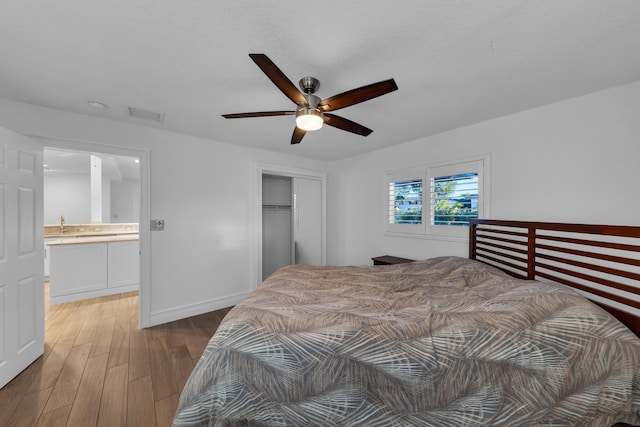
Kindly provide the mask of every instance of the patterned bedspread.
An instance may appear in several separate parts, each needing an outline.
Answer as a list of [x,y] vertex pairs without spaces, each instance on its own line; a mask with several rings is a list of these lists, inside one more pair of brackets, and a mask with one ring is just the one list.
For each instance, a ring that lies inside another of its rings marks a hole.
[[406,264],[372,267],[327,267],[291,266],[280,269],[229,313],[208,345],[182,393],[173,426],[271,425],[276,426],[533,426],[607,426],[619,422],[640,425],[640,340],[610,315],[565,286],[538,282],[516,280],[496,269],[471,260],[451,256]]

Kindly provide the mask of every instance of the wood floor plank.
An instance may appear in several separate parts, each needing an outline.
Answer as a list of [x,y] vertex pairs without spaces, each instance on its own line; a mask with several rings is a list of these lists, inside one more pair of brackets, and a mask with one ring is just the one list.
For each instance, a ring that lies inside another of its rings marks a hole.
[[72,303],[65,304],[60,304],[53,307],[64,306],[55,315],[46,320],[46,341],[53,344],[63,336],[77,336],[77,332],[80,330],[81,324],[77,325],[72,325],[69,319],[76,318],[76,311],[80,304]]
[[53,388],[49,388],[49,389],[30,392],[24,395],[17,407],[7,425],[13,427],[22,427],[35,426],[50,395]]
[[143,330],[132,330],[130,334],[129,375],[129,381],[131,381],[152,375],[151,374],[150,367],[150,361],[148,347],[147,333]]
[[109,353],[111,345],[115,323],[115,317],[111,315],[107,316],[102,315],[97,330],[95,338],[92,343],[92,347],[90,357],[93,356],[105,353]]
[[68,405],[57,409],[53,411],[49,412],[44,412],[37,423],[37,427],[66,427],[69,416],[72,406]]
[[46,304],[44,309],[48,310],[48,314],[45,317],[45,319],[47,326],[52,326],[58,324],[66,324],[68,320],[67,319],[72,316],[76,309],[81,305],[81,301],[75,301],[67,303],[61,304],[56,304],[51,306],[47,303],[49,303],[48,297],[45,297]]
[[117,323],[130,328],[130,315],[132,312],[132,301],[138,298],[137,294],[130,293],[132,294],[121,294],[121,298],[116,302],[112,303],[116,306],[115,314],[117,319]]
[[194,363],[190,355],[186,345],[181,345],[169,349],[173,371],[178,391],[182,391],[187,380],[194,367]]
[[165,324],[166,330],[167,347],[171,348],[184,345],[185,343],[184,337],[181,329],[178,322],[172,322]]
[[162,324],[163,325],[157,325],[150,328],[149,329],[151,333],[151,335],[150,339],[152,340],[160,338],[165,338],[166,341],[166,339],[168,334],[166,329],[166,325]]
[[128,425],[149,427],[170,425],[179,401],[179,394],[209,339],[228,310],[221,310],[147,329],[138,329],[138,292],[128,292],[120,295],[52,305],[45,301],[46,334],[45,339],[45,353],[8,384],[0,390],[0,426],[87,427]]
[[113,303],[121,298],[119,294],[116,294],[107,296],[101,299],[102,305],[102,312],[103,316],[110,316],[114,315],[117,305]]
[[193,318],[189,318],[185,320],[188,326],[185,330],[184,336],[186,345],[193,360],[197,360],[202,354],[210,337],[205,335],[198,325],[198,322]]
[[97,421],[104,384],[108,354],[102,354],[88,359],[71,411],[68,422],[69,425],[86,426],[95,426]]
[[54,345],[62,335],[64,328],[65,324],[58,324],[48,326],[45,331],[46,339],[46,343],[50,345]]
[[229,307],[227,308],[221,309],[198,316],[201,320],[207,336],[210,337],[214,334],[218,326],[233,307]]
[[25,395],[30,385],[28,381],[21,379],[28,378],[27,374],[23,372],[22,374],[0,390],[0,426],[10,426],[9,421],[18,408],[19,404]]
[[160,337],[149,342],[150,367],[155,401],[158,401],[177,393],[178,389],[176,383],[173,373],[173,369],[170,354],[164,337]]
[[50,388],[54,386],[72,348],[74,340],[70,336],[56,343],[43,363],[41,368],[37,375],[34,375],[31,380],[30,392]]
[[76,344],[83,344],[89,342],[93,342],[100,324],[101,316],[99,309],[99,305],[95,303],[87,303],[86,308],[82,311],[87,311],[84,315],[84,321],[81,329],[76,338]]
[[67,363],[63,368],[56,383],[52,394],[44,411],[48,412],[56,410],[62,407],[69,406],[74,402],[84,371],[88,359],[92,344],[88,343],[77,346],[74,346],[67,359]]
[[130,329],[128,323],[124,325],[120,322],[115,322],[114,327],[109,355],[108,368],[112,368],[120,365],[129,363],[129,353],[130,347],[129,343],[130,339]]
[[109,369],[106,376],[102,396],[98,421],[98,427],[115,427],[120,426],[125,427],[127,420],[127,400],[128,378],[128,366],[125,364]]
[[134,299],[136,300],[132,300],[132,302],[130,306],[130,319],[129,317],[130,325],[130,330],[134,330],[138,329],[139,325],[139,312],[138,299]]
[[78,336],[89,313],[88,307],[82,304],[78,304],[78,305],[70,309],[68,313],[68,317],[64,319],[65,327],[61,337],[68,337],[73,336],[74,338]]
[[127,413],[127,425],[132,426],[156,426],[155,407],[155,403],[153,397],[153,388],[152,381],[150,376],[146,376],[129,383]]
[[115,307],[114,314],[116,320],[113,331],[108,368],[111,368],[123,364],[129,364],[130,337],[131,327],[130,319],[131,307],[131,299],[137,298],[137,294],[132,297],[129,292],[125,294],[120,294],[121,298],[119,300],[112,303]]
[[179,400],[179,396],[177,393],[155,403],[156,423],[157,427],[171,427],[174,416],[176,412]]

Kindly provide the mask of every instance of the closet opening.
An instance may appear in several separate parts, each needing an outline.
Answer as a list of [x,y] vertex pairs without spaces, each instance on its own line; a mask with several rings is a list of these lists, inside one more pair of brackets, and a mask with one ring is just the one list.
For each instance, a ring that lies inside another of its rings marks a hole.
[[255,193],[255,215],[256,241],[255,261],[257,286],[279,268],[292,264],[325,265],[325,214],[325,197],[326,175],[320,172],[267,165],[258,165]]
[[262,178],[262,280],[264,280],[281,267],[295,263],[295,253],[293,235],[293,209],[292,178],[288,177],[264,174]]

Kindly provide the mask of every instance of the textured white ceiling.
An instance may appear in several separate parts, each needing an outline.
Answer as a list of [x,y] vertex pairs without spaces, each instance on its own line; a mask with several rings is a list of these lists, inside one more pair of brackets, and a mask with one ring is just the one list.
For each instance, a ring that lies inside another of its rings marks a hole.
[[[376,0],[302,2],[298,1],[124,0],[95,1],[79,0],[3,0],[0,4],[0,97],[86,114],[127,121],[226,142],[328,160],[343,158],[549,103],[640,80],[640,0],[405,0],[396,2]],[[336,112],[375,131],[366,138],[329,127],[308,134],[298,147],[289,144],[294,124],[293,116],[225,120],[220,114],[269,110],[288,110],[294,107],[249,58],[248,53],[266,53],[296,85],[301,76],[312,75],[321,80],[320,98],[393,77],[400,90]],[[128,117],[128,105],[165,114],[161,124]],[[109,104],[107,111],[92,110],[86,102],[93,99]]]

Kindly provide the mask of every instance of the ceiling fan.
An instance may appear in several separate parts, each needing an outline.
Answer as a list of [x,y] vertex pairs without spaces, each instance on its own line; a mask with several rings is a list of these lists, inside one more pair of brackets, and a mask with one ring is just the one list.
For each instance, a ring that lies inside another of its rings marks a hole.
[[226,119],[239,118],[292,115],[296,115],[296,123],[290,144],[296,144],[300,143],[306,132],[320,129],[324,123],[339,129],[365,136],[369,135],[372,130],[352,121],[329,112],[357,104],[399,89],[393,79],[382,81],[347,91],[322,100],[314,94],[320,86],[319,80],[313,77],[304,77],[299,81],[299,85],[303,92],[300,92],[279,68],[264,54],[248,54],[251,58],[275,85],[292,101],[297,105],[296,111],[273,111],[227,114],[222,114]]

